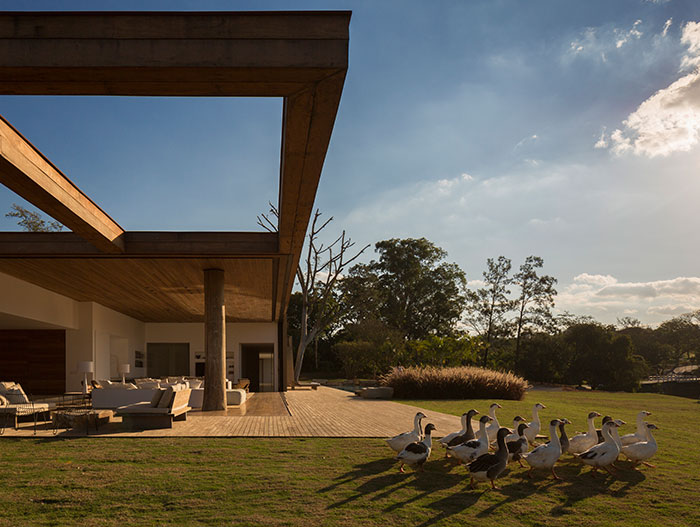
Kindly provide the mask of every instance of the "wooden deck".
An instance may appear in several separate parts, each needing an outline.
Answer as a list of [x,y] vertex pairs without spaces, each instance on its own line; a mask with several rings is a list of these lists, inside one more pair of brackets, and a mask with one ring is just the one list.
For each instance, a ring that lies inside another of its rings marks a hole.
[[[386,438],[413,428],[413,418],[416,412],[422,410],[428,417],[423,424],[432,423],[436,426],[436,438],[460,429],[460,417],[425,410],[391,401],[362,399],[346,391],[321,386],[318,390],[297,390],[284,393],[257,393],[241,408],[231,408],[226,412],[190,412],[186,422],[175,422],[172,429],[147,430],[138,432],[126,432],[117,418],[114,422],[99,428],[97,434],[92,428],[89,435],[97,437],[351,437]],[[33,437],[33,423],[21,423],[18,431],[6,429],[3,437]],[[85,436],[85,429],[77,430],[59,430],[58,437]],[[54,434],[50,428],[40,425],[37,437],[49,437]]]

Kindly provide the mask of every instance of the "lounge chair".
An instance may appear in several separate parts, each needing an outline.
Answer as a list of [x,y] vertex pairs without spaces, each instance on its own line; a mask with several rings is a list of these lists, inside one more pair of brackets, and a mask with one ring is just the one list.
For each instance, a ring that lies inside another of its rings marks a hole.
[[25,393],[20,384],[13,382],[0,382],[0,436],[4,433],[5,428],[12,422],[16,431],[18,428],[18,422],[20,417],[29,416],[34,416],[34,433],[36,436],[38,415],[44,412],[46,421],[53,406],[46,403],[34,403]]
[[150,402],[143,402],[120,407],[115,410],[115,414],[122,417],[122,421],[128,428],[145,429],[173,428],[173,421],[186,421],[188,411],[192,410],[188,405],[191,389],[174,390],[171,386],[164,390],[159,390]]

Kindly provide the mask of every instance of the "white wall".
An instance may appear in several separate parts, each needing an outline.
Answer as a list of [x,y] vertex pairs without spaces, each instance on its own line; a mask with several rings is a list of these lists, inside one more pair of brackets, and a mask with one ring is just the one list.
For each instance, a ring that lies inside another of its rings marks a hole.
[[143,376],[144,371],[134,368],[135,351],[143,351],[145,347],[145,324],[142,322],[93,302],[79,302],[78,306],[79,314],[79,329],[66,330],[66,391],[80,391],[83,374],[77,371],[77,364],[81,361],[94,361],[94,375],[89,375],[88,379],[108,379],[118,377],[118,371],[113,371],[113,363],[129,363],[132,367],[131,377]]
[[78,302],[66,297],[0,272],[0,313],[5,313],[10,315],[40,322],[62,328],[78,328]]
[[[240,348],[244,344],[274,344],[274,352],[275,391],[278,387],[277,324],[278,323],[226,323],[226,348],[227,356],[233,356],[235,364],[234,382],[240,378],[241,364]],[[147,343],[189,343],[190,349],[190,374],[194,376],[195,366],[195,354],[205,355],[204,323],[145,323],[145,338]]]

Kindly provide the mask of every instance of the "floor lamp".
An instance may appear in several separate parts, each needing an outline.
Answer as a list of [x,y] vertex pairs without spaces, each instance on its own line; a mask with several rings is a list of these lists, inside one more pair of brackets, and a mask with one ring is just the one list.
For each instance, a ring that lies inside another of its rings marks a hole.
[[84,374],[83,385],[83,394],[87,395],[89,391],[88,388],[88,373],[94,373],[94,361],[80,361],[78,364],[78,371]]
[[119,373],[121,373],[122,377],[122,384],[125,384],[125,376],[130,373],[130,364],[120,364],[119,367]]

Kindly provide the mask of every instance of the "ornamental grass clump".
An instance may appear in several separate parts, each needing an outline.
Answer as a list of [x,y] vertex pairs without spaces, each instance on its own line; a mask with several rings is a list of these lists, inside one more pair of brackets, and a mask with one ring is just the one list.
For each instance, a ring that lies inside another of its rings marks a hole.
[[414,399],[499,399],[520,400],[524,395],[528,385],[525,379],[509,372],[500,372],[471,366],[442,368],[429,366],[423,367],[394,368],[381,378],[381,385],[393,387],[395,398]]

